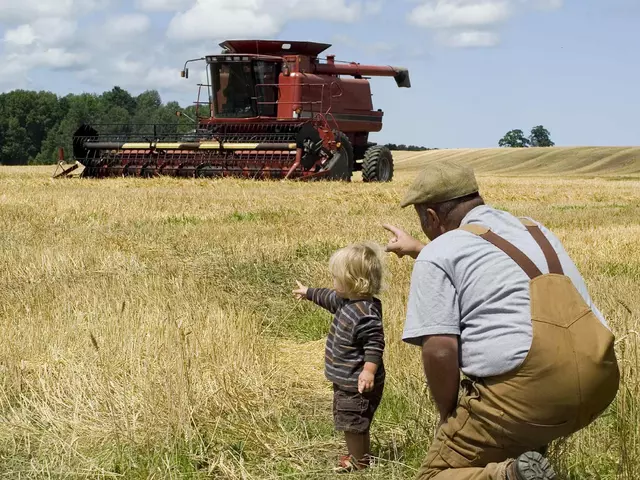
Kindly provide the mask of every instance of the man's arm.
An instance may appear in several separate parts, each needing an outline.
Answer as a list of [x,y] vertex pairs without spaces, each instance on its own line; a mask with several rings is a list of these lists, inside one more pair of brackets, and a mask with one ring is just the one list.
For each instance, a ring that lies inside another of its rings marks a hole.
[[460,378],[459,351],[458,339],[461,333],[460,324],[460,310],[457,291],[447,273],[439,266],[428,260],[417,260],[414,265],[407,307],[407,316],[403,333],[403,341],[420,347],[423,366],[428,385],[443,422],[455,409],[457,402],[458,386]]
[[437,335],[425,337],[422,347],[422,358],[423,366],[428,385],[437,407],[440,415],[440,425],[456,410],[460,378],[458,350],[458,337],[453,335]]

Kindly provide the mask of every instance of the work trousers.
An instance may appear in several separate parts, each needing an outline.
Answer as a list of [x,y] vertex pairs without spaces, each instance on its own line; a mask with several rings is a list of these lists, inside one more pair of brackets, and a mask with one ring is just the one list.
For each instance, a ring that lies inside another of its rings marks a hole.
[[462,393],[456,411],[438,431],[417,476],[421,480],[505,480],[508,463],[525,452],[542,449],[556,439],[568,436],[592,423],[614,401],[619,385],[620,377],[614,350],[614,336],[597,318],[574,287],[569,277],[555,274],[532,277],[530,284],[533,337],[531,348],[523,364],[515,371],[499,377],[475,380],[464,379]]

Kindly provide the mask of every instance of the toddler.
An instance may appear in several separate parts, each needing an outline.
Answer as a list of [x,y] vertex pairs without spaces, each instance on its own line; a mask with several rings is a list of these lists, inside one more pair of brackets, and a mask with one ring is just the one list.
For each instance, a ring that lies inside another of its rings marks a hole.
[[382,358],[385,345],[382,318],[381,301],[375,297],[382,289],[383,273],[383,250],[375,244],[365,243],[348,246],[336,252],[330,259],[329,268],[333,278],[333,289],[321,288],[309,288],[297,282],[298,286],[293,292],[297,298],[310,300],[335,315],[326,341],[325,356],[325,376],[333,385],[333,413],[336,430],[344,432],[349,455],[341,457],[335,472],[345,473],[366,468],[370,463],[370,425],[381,400],[384,388],[385,372]]

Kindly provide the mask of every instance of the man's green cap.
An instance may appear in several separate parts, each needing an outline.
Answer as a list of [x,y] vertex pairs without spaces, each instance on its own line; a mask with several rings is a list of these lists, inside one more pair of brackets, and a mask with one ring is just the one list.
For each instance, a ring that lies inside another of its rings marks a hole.
[[412,205],[424,203],[432,205],[452,200],[478,192],[479,188],[472,168],[450,160],[432,161],[425,166],[408,190],[401,204],[402,208]]

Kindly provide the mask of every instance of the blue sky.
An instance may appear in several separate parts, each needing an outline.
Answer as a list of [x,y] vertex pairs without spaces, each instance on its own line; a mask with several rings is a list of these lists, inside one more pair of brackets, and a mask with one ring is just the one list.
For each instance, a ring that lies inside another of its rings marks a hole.
[[373,141],[416,144],[439,148],[493,147],[509,129],[520,128],[527,133],[534,125],[546,125],[557,145],[639,145],[638,120],[640,109],[640,64],[637,60],[640,43],[640,1],[634,0],[361,0],[134,0],[0,0],[0,60],[4,66],[0,74],[0,91],[18,88],[52,91],[59,94],[103,91],[117,84],[135,93],[157,88],[164,101],[177,100],[184,106],[195,99],[197,79],[183,80],[178,74],[185,59],[219,52],[218,43],[227,38],[269,38],[322,41],[335,45],[329,50],[342,60],[408,67],[412,78],[412,89],[398,89],[391,78],[372,78],[375,107],[385,110],[384,131],[374,136]]

